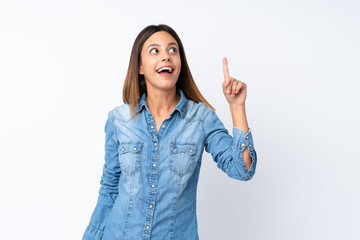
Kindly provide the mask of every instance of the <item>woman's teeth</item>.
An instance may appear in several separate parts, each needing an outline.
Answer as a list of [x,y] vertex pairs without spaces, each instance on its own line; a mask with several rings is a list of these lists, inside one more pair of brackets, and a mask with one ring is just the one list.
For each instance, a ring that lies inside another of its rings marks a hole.
[[163,72],[172,73],[173,69],[170,67],[162,67],[164,68],[160,68],[160,69],[156,71],[159,73]]

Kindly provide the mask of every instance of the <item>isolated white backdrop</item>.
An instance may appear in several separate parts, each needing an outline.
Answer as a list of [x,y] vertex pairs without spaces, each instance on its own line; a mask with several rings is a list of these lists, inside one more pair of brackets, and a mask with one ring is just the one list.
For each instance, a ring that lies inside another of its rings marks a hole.
[[360,221],[360,159],[357,153],[359,146],[359,113],[360,19],[359,2],[346,0],[322,1],[234,1],[127,1],[83,1],[77,0],[49,1],[1,0],[0,5],[0,147],[0,239],[8,240],[19,239],[80,239],[87,225],[96,202],[104,157],[104,127],[108,111],[122,103],[122,87],[133,42],[138,32],[148,25],[164,23],[173,27],[182,39],[191,69],[199,88],[214,107],[228,129],[232,129],[230,112],[221,90],[223,55],[228,57],[230,74],[248,84],[247,115],[258,155],[258,166],[254,178],[248,182],[237,181],[228,177],[217,168],[210,155],[204,154],[198,189],[197,209],[200,239],[360,239],[359,225]]

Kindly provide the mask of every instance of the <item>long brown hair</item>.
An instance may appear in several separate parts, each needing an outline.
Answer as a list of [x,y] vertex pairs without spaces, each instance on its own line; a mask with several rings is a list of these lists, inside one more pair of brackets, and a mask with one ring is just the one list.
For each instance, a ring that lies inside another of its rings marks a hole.
[[189,68],[186,58],[184,48],[180,39],[176,32],[170,27],[161,23],[160,25],[152,25],[148,26],[141,31],[136,38],[132,48],[128,69],[123,88],[123,99],[124,103],[128,103],[130,106],[131,115],[135,117],[138,108],[139,100],[143,93],[147,92],[144,76],[139,74],[139,70],[141,59],[141,51],[146,40],[153,34],[160,31],[165,31],[171,35],[177,42],[179,46],[179,50],[181,61],[181,69],[179,77],[176,84],[177,89],[181,89],[186,97],[187,98],[197,103],[202,102],[214,111],[215,110],[202,95],[196,85]]

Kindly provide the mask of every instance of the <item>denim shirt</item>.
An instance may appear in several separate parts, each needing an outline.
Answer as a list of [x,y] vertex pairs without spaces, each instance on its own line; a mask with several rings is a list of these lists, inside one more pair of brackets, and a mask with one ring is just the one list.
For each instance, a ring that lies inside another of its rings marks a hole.
[[[236,179],[246,181],[251,179],[254,175],[257,161],[251,130],[247,133],[237,128],[233,127],[233,138],[228,132],[215,113],[203,103],[196,103],[187,99],[181,90],[176,90],[181,97],[178,104],[170,115],[162,124],[157,133],[154,119],[148,108],[145,94],[140,98],[137,118],[131,118],[129,105],[125,104],[116,107],[108,113],[108,118],[105,125],[106,140],[105,145],[105,162],[101,179],[98,200],[91,217],[90,222],[83,236],[83,240],[91,240],[150,239],[154,240],[163,239],[198,239],[196,208],[196,194],[202,155],[204,149],[211,154],[218,167],[230,177]],[[247,147],[253,160],[248,172],[242,154]]]

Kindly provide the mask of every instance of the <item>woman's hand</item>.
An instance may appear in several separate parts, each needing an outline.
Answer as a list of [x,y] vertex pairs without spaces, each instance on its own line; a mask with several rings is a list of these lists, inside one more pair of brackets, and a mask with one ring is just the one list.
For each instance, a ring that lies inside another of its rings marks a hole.
[[246,94],[247,92],[247,87],[245,83],[235,79],[236,78],[230,77],[229,72],[227,59],[225,56],[223,59],[223,67],[224,81],[222,84],[223,88],[223,92],[226,98],[226,99],[230,105],[245,105]]

